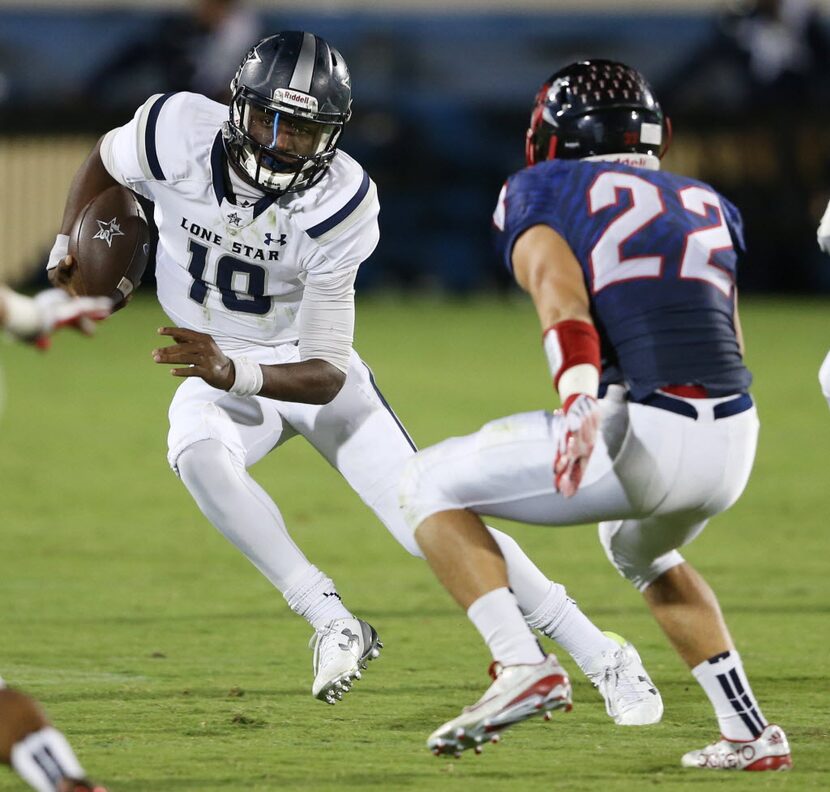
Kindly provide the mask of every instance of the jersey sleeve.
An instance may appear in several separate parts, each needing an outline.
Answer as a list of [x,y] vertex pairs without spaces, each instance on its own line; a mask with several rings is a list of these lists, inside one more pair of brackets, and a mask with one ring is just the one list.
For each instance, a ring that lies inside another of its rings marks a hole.
[[744,235],[743,222],[740,211],[728,200],[721,195],[721,199],[726,222],[731,236],[736,253],[741,256],[746,252],[746,248]]
[[187,177],[187,171],[193,156],[188,154],[187,130],[193,126],[187,122],[194,118],[200,110],[196,95],[185,93],[155,94],[139,107],[132,119],[125,125],[112,130],[104,136],[101,146],[101,157],[105,167],[112,177],[121,184],[150,199],[154,199],[154,185],[160,182],[176,180]]
[[495,233],[494,241],[497,253],[507,268],[512,273],[512,251],[518,237],[530,227],[541,224],[548,225],[564,237],[566,236],[563,222],[559,215],[558,197],[561,193],[563,174],[554,169],[537,166],[523,170],[512,176],[503,187],[493,218]]
[[379,240],[379,228],[378,224],[379,206],[376,186],[361,167],[358,173],[354,173],[345,181],[344,186],[327,192],[331,197],[302,217],[302,228],[314,244],[313,251],[303,263],[303,269],[306,273],[319,275],[355,269],[372,254]]

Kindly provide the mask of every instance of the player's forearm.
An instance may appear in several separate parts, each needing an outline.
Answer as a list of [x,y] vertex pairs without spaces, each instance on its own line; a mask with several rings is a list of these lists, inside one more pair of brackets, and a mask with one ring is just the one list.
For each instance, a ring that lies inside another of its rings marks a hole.
[[312,359],[296,363],[261,366],[264,384],[257,395],[278,400],[311,404],[325,404],[331,401],[341,389],[347,376],[330,363],[319,359]]
[[77,171],[70,186],[66,201],[60,233],[68,235],[75,220],[85,205],[94,197],[106,189],[118,183],[105,168],[100,155],[100,147],[101,141],[99,140],[87,158]]

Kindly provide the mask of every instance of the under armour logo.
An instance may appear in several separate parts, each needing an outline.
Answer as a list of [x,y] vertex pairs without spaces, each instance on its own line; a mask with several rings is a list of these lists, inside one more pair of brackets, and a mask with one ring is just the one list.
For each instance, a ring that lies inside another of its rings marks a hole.
[[113,217],[110,221],[104,222],[100,220],[95,220],[98,224],[99,228],[98,232],[93,236],[93,239],[100,239],[106,242],[109,248],[111,247],[112,239],[117,236],[125,236],[124,232],[120,230],[120,226],[117,222],[117,217]]
[[241,223],[241,217],[234,212],[227,216],[227,221],[231,224],[238,227]]
[[346,644],[341,643],[338,645],[341,650],[345,651],[349,651],[353,645],[358,644],[359,640],[358,636],[350,631],[347,627],[340,633],[345,636],[347,640]]
[[278,242],[283,247],[286,243],[287,234],[281,234],[278,238],[274,238],[271,233],[266,233],[264,240],[264,244],[269,247],[272,242]]

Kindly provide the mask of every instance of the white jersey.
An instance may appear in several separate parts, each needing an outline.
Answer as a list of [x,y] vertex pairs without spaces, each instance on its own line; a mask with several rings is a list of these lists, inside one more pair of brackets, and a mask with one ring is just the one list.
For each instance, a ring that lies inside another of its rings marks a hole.
[[179,326],[211,334],[225,350],[243,344],[277,345],[298,340],[297,318],[308,278],[353,278],[355,269],[373,252],[379,237],[377,217],[379,210],[376,187],[361,166],[347,154],[339,150],[321,181],[311,188],[277,198],[265,195],[255,202],[235,201],[226,180],[221,127],[228,114],[227,107],[192,92],[152,96],[127,124],[106,134],[100,153],[106,169],[120,183],[155,203],[154,217],[159,233],[156,273],[159,301],[170,319]]

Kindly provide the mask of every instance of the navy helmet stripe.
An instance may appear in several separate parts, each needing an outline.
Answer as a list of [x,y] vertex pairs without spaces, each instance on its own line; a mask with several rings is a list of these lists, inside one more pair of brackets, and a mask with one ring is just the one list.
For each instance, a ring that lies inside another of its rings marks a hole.
[[152,174],[156,179],[161,181],[165,180],[165,176],[159,161],[156,144],[156,128],[159,114],[163,105],[174,93],[171,92],[160,96],[155,102],[149,112],[145,133],[145,148],[148,162]]
[[318,238],[345,220],[359,205],[367,194],[370,184],[368,173],[364,170],[361,184],[354,196],[337,212],[326,220],[312,227],[307,230],[308,235],[313,238]]
[[314,34],[308,33],[303,33],[303,40],[288,88],[305,93],[310,93],[316,57],[317,42]]
[[379,389],[375,381],[374,376],[369,366],[364,363],[368,372],[371,385],[375,391],[384,407],[392,417],[409,445],[417,453],[418,449],[399,419]]

